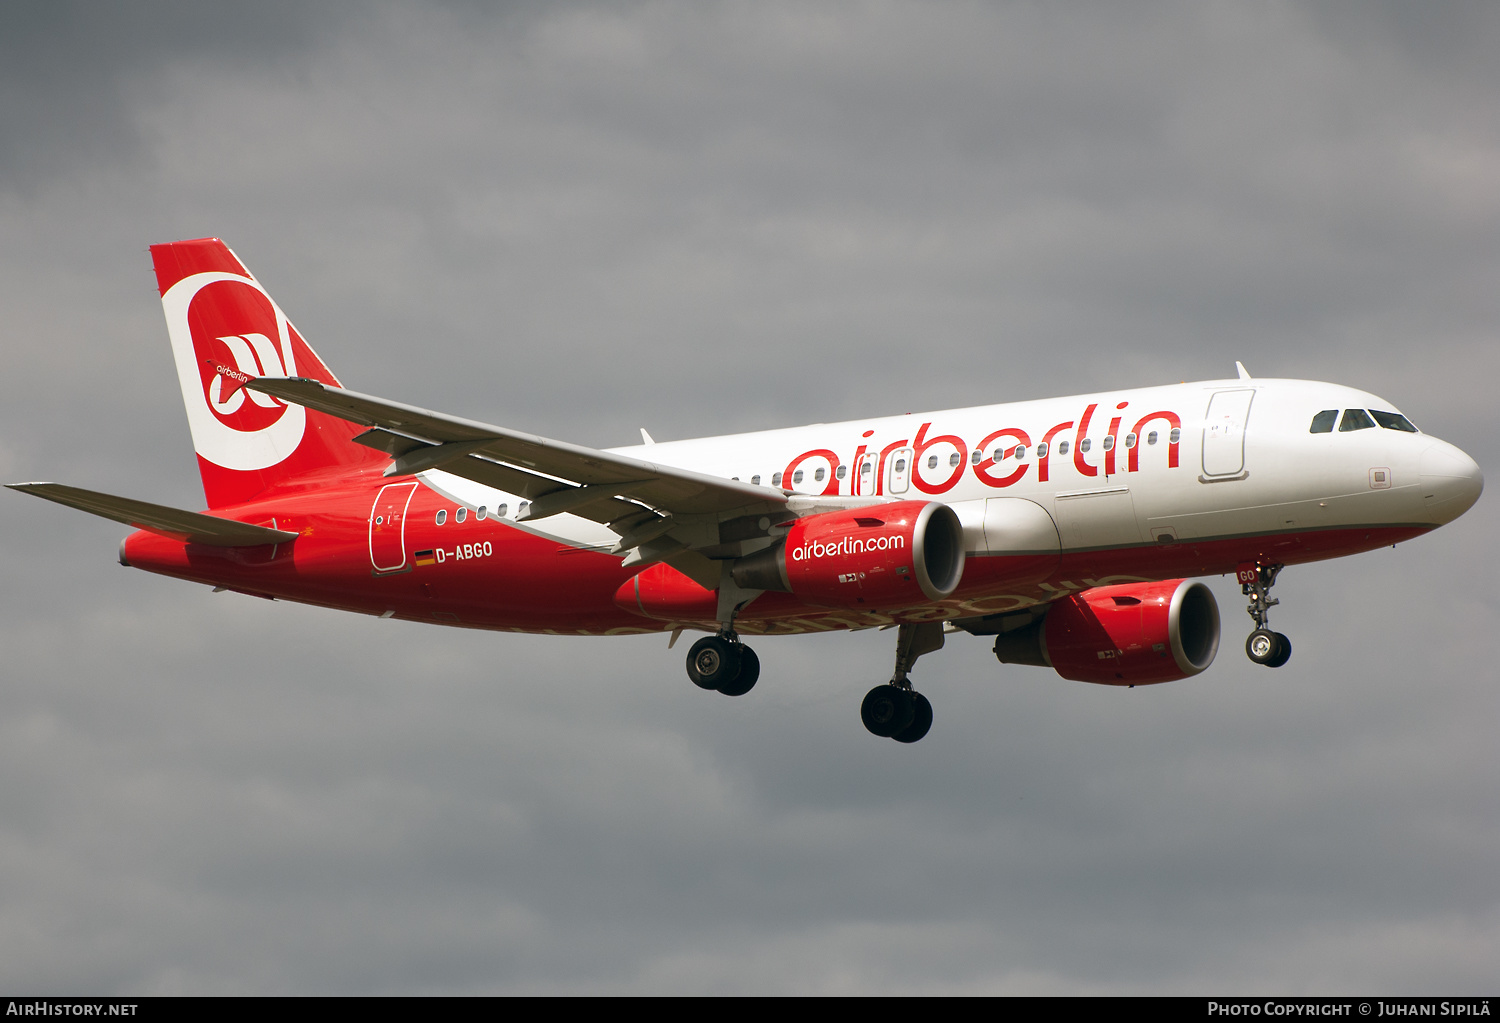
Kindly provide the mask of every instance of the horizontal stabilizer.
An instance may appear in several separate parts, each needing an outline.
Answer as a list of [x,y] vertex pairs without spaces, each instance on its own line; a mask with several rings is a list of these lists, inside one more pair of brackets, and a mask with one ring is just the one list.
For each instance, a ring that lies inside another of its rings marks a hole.
[[265,527],[48,482],[6,484],[10,488],[183,542],[224,547],[256,546],[289,542],[297,537],[298,533]]

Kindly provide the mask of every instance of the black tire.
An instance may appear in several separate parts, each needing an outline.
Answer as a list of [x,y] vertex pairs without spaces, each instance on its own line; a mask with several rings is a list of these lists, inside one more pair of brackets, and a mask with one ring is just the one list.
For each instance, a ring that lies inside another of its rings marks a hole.
[[689,677],[698,687],[708,690],[715,690],[735,679],[739,675],[740,661],[740,647],[718,636],[712,636],[701,639],[693,645],[687,656],[687,670]]
[[1273,657],[1265,662],[1266,666],[1274,668],[1279,668],[1287,663],[1291,655],[1292,649],[1290,641],[1284,634],[1274,633],[1278,643],[1277,650]]
[[1269,665],[1276,657],[1282,646],[1282,638],[1278,638],[1278,634],[1266,629],[1257,629],[1250,634],[1245,645],[1247,656],[1252,662],[1263,665]]
[[885,684],[876,687],[869,692],[862,703],[861,716],[866,728],[873,734],[882,737],[891,737],[907,728],[912,722],[915,712],[915,704],[909,691],[895,685]]
[[760,663],[757,655],[748,646],[740,645],[738,652],[740,663],[738,677],[718,687],[718,691],[727,696],[741,696],[747,694],[755,685],[760,675]]
[[912,691],[911,696],[914,706],[914,713],[912,721],[906,728],[892,736],[895,741],[903,743],[915,743],[924,737],[930,729],[933,719],[933,710],[930,701],[922,694]]

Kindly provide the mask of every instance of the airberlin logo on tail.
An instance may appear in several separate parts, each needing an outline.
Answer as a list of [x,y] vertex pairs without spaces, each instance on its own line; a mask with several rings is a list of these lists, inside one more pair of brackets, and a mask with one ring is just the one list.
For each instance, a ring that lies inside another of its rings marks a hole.
[[905,549],[905,537],[901,535],[887,536],[882,535],[859,539],[847,536],[832,542],[811,541],[792,550],[791,555],[794,561],[802,561],[814,558],[824,558],[887,550]]
[[254,278],[220,270],[185,277],[163,294],[163,304],[196,451],[203,459],[225,468],[242,471],[264,469],[283,461],[298,448],[306,428],[306,411],[242,386],[255,377],[296,375],[291,326],[284,315]]
[[[283,376],[287,375],[273,344],[264,334],[252,333],[242,336],[234,335],[217,338],[233,354],[238,370],[211,359],[204,360],[213,375],[207,391],[209,403],[214,412],[234,426],[234,422],[227,419],[243,406],[247,394],[253,403],[264,408],[275,409],[284,407],[284,403],[262,393],[244,390],[244,385],[259,376]],[[223,385],[226,379],[230,382],[226,393]]]

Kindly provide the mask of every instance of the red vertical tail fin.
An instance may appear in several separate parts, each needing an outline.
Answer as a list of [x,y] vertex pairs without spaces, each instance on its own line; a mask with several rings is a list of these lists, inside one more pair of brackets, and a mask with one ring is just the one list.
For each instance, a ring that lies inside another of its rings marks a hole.
[[215,508],[244,502],[285,481],[333,469],[376,468],[387,457],[353,442],[361,427],[235,385],[226,375],[310,377],[332,386],[342,386],[259,283],[220,239],[208,238],[151,246],[151,251],[208,506]]

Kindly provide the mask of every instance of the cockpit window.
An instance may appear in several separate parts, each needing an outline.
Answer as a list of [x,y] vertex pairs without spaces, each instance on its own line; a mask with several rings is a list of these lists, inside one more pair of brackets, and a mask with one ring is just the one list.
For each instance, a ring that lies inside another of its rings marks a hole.
[[1365,429],[1374,428],[1375,424],[1364,409],[1346,409],[1339,427],[1339,432],[1347,432]]
[[1393,412],[1374,410],[1370,410],[1370,413],[1382,428],[1412,433],[1418,433],[1417,429],[1402,415]]
[[1332,432],[1338,415],[1338,409],[1322,411],[1316,414],[1312,420],[1309,432],[1315,434]]

